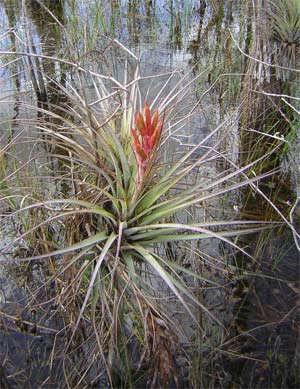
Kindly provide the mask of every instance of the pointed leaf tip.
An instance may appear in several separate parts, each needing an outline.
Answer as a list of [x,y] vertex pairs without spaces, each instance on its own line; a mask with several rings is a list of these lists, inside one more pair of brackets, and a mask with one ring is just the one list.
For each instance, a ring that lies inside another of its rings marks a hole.
[[142,114],[143,113],[139,112],[136,117],[135,122],[136,127],[141,135],[143,136],[146,134],[147,128],[146,130],[146,125]]
[[156,112],[153,114],[151,126],[152,126],[152,132],[154,132],[158,123],[158,117],[159,119],[158,111],[154,111]]
[[150,109],[148,103],[145,103],[144,106],[145,117],[146,131],[147,135],[151,136],[152,132],[151,119],[151,114]]

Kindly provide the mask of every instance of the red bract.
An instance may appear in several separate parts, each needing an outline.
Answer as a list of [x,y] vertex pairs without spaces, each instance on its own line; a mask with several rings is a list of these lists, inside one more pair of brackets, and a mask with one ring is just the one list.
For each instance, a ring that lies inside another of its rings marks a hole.
[[157,110],[151,117],[151,112],[148,104],[145,102],[144,109],[144,115],[140,112],[136,115],[135,120],[135,129],[131,128],[131,132],[134,139],[134,146],[137,157],[139,168],[139,179],[142,180],[143,175],[146,169],[148,162],[150,161],[154,154],[160,141],[163,123],[159,119],[159,115]]

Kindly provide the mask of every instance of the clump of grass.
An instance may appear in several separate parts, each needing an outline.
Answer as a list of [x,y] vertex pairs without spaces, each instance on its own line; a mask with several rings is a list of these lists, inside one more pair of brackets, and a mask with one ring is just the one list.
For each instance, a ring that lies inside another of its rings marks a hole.
[[[116,77],[91,72],[75,65],[73,70],[74,84],[56,85],[66,97],[65,104],[47,108],[26,107],[39,113],[37,121],[33,122],[35,129],[40,132],[40,141],[54,150],[48,156],[55,170],[50,177],[44,175],[45,157],[34,180],[41,183],[50,180],[57,185],[57,190],[50,194],[45,183],[41,184],[48,194],[36,196],[30,193],[22,199],[21,206],[13,215],[32,212],[39,216],[39,221],[20,236],[21,240],[38,231],[45,244],[38,254],[19,261],[47,261],[55,284],[57,309],[64,312],[67,336],[65,358],[68,367],[65,371],[66,381],[70,383],[75,375],[82,376],[80,382],[88,383],[88,376],[104,366],[111,386],[118,384],[133,386],[139,380],[152,387],[179,384],[174,351],[195,325],[206,340],[206,333],[199,320],[198,312],[222,329],[223,324],[194,292],[195,279],[207,287],[216,284],[191,268],[188,257],[182,257],[178,248],[204,239],[219,240],[237,250],[247,253],[230,238],[254,232],[264,227],[260,223],[222,220],[201,220],[203,205],[245,185],[250,185],[269,174],[248,178],[247,173],[259,160],[240,167],[232,165],[226,171],[214,176],[202,177],[201,171],[221,158],[214,140],[224,123],[194,145],[171,156],[168,151],[180,131],[196,113],[199,101],[180,117],[180,106],[185,104],[195,82],[201,75],[193,79],[189,73],[180,77],[177,71],[154,77],[165,79],[155,96],[150,98],[151,89],[146,94],[140,87],[153,78],[140,76],[140,59],[116,41],[126,55],[125,74],[120,82]],[[172,314],[179,304],[189,316],[187,328],[180,328],[179,323],[182,313]],[[92,85],[92,98],[87,98],[86,85]],[[78,349],[86,356],[78,362]],[[130,69],[129,62],[134,62],[135,66]],[[206,346],[214,347],[209,340]],[[54,233],[48,234],[50,227]]]

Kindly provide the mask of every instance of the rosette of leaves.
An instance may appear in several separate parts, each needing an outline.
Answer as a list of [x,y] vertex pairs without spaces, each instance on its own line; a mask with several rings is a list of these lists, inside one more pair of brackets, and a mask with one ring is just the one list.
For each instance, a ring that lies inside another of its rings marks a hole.
[[[60,168],[53,177],[54,181],[67,184],[68,190],[60,193],[60,197],[34,202],[27,206],[23,203],[20,212],[42,208],[52,215],[37,224],[36,229],[59,221],[61,235],[57,243],[60,247],[26,259],[32,261],[50,258],[53,274],[57,287],[59,305],[70,312],[71,333],[67,349],[71,351],[81,327],[92,330],[98,354],[102,359],[113,382],[113,372],[121,371],[124,381],[130,380],[130,372],[134,367],[137,371],[147,364],[153,378],[152,385],[167,383],[173,375],[176,379],[172,347],[177,336],[170,301],[181,304],[194,323],[201,328],[196,311],[201,310],[209,319],[222,326],[220,322],[196,296],[186,279],[198,280],[208,286],[214,283],[180,262],[179,257],[166,254],[170,245],[208,239],[219,239],[235,249],[239,249],[230,238],[241,234],[252,233],[261,228],[245,222],[193,220],[189,223],[176,222],[176,215],[196,207],[201,208],[205,202],[258,180],[259,176],[247,179],[246,173],[255,163],[228,171],[204,182],[193,182],[196,173],[207,161],[220,157],[215,147],[208,147],[196,159],[192,157],[216,135],[222,124],[177,159],[163,160],[163,149],[168,146],[167,140],[175,129],[172,117],[178,104],[182,104],[196,79],[189,79],[190,74],[185,75],[164,97],[166,86],[177,73],[171,73],[150,106],[141,102],[139,86],[140,77],[137,70],[133,80],[121,84],[112,77],[106,77],[113,85],[113,92],[109,91],[101,76],[93,75],[92,82],[95,99],[88,102],[83,93],[83,69],[78,71],[79,87],[58,85],[66,98],[67,104],[39,110],[40,117],[34,126],[43,133],[43,141],[49,144],[54,151],[49,157],[54,161],[59,161]],[[130,339],[139,344],[137,361],[130,354]],[[193,114],[194,108],[185,116],[175,124],[182,127]],[[122,371],[122,360],[126,369]]]

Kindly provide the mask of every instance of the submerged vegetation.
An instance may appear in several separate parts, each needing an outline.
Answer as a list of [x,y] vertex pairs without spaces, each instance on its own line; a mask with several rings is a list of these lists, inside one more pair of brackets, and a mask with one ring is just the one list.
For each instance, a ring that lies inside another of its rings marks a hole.
[[[21,17],[28,22],[23,32],[12,29],[19,16],[12,8],[15,1],[3,2],[9,28],[1,36],[1,61],[15,90],[1,98],[1,105],[11,111],[1,121],[0,176],[0,205],[3,231],[10,231],[12,238],[1,250],[0,263],[9,281],[23,290],[16,306],[0,305],[3,332],[20,334],[30,338],[45,337],[48,347],[37,358],[37,345],[32,341],[32,364],[39,372],[36,378],[26,376],[27,387],[211,387],[297,387],[299,349],[289,343],[297,333],[297,280],[282,270],[286,266],[296,270],[300,236],[297,229],[299,186],[294,195],[285,177],[296,177],[290,169],[283,170],[283,161],[289,161],[290,142],[299,142],[298,125],[299,115],[297,90],[298,36],[300,10],[296,1],[283,8],[280,2],[257,2],[251,7],[239,1],[200,1],[200,8],[193,2],[167,2],[163,5],[170,15],[170,41],[178,50],[184,44],[190,53],[190,66],[151,68],[139,45],[142,39],[147,46],[155,38],[158,8],[154,2],[90,2],[70,1],[36,2],[22,2]],[[21,386],[28,369],[9,352],[7,359],[0,353],[0,386]],[[188,25],[193,18],[197,21],[194,37],[185,42]],[[36,43],[44,19],[49,19],[49,39],[45,35]],[[128,36],[119,37],[118,22],[124,22],[125,11]],[[285,257],[285,244],[277,242],[279,236],[289,243],[290,257]],[[238,16],[233,12],[234,2],[246,13]],[[272,27],[263,29],[261,19]],[[143,27],[148,33],[147,39],[142,35]],[[215,39],[221,43],[213,51]],[[227,53],[221,53],[222,43]]]

